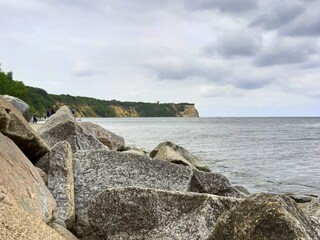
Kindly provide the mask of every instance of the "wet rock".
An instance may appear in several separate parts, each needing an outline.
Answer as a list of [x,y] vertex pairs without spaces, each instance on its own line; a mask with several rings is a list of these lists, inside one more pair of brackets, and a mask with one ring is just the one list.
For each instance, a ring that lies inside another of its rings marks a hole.
[[213,228],[219,215],[228,210],[240,202],[240,200],[233,198],[222,197],[211,195],[176,192],[152,189],[134,188],[134,187],[129,188],[109,189],[102,192],[90,202],[88,213],[90,223],[92,227],[94,239],[147,239],[151,240],[156,239],[168,240],[175,239],[204,239]]
[[18,98],[11,96],[7,95],[3,95],[4,100],[5,99],[13,105],[22,115],[26,120],[28,122],[30,121],[31,117],[29,111],[30,108],[28,104],[22,100]]
[[10,205],[19,207],[29,213],[47,222],[52,218],[52,213],[56,206],[56,204],[51,194],[44,183],[35,167],[32,164],[15,144],[12,140],[0,133],[0,188],[2,201]]
[[[1,126],[0,128],[2,133],[12,139],[21,150],[30,160],[34,162],[38,160],[42,156],[50,150],[44,140],[40,137],[36,133],[30,126],[29,124],[15,107],[4,99],[5,98],[0,97],[0,120]],[[4,125],[1,124],[4,123]]]
[[75,219],[74,191],[73,168],[73,156],[71,148],[69,143],[65,141],[57,143],[51,150],[49,154],[49,160],[48,183],[48,188],[51,192],[56,201],[57,205],[55,212],[56,218],[64,220],[66,224],[68,229],[72,229],[74,225]]
[[320,237],[317,233],[317,228],[310,219],[305,216],[302,211],[290,197],[261,193],[250,196],[241,203],[229,211],[220,216],[218,220],[215,229],[207,240],[236,240],[240,239],[253,240],[257,239],[284,240],[311,240],[320,239]]
[[110,149],[113,150],[117,150],[122,148],[125,146],[125,142],[123,138],[108,130],[96,124],[89,122],[81,122],[80,125],[84,128],[91,134],[95,137],[102,143]]
[[16,207],[15,207],[0,203],[0,239],[7,240],[16,240],[20,239],[27,240],[66,240],[54,230],[47,225],[40,219]]
[[210,172],[210,169],[204,164],[195,156],[182,147],[171,142],[166,142],[160,143],[155,149],[151,151],[150,156],[151,157],[157,159],[169,161],[175,163],[186,165],[191,166],[189,167],[195,168],[201,171]]
[[240,192],[234,187],[233,187],[228,179],[224,176],[218,173],[204,172],[193,169],[193,176],[190,191],[194,192],[205,193],[213,194],[221,196],[237,197],[238,198],[244,197],[245,195]]
[[42,127],[38,129],[39,135],[47,142],[50,147],[52,147],[58,142],[63,141],[67,141],[71,146],[73,152],[80,150],[86,150],[102,148],[106,148],[103,144],[79,125],[69,108],[66,106],[62,106],[56,113],[49,118]]
[[87,214],[87,204],[89,200],[105,189],[119,187],[136,186],[148,188],[152,188],[181,191],[188,191],[192,176],[192,171],[188,168],[163,161],[155,160],[151,160],[147,157],[138,156],[127,154],[123,154],[119,152],[102,150],[93,150],[91,151],[79,151],[74,156],[74,170],[75,192],[76,216],[76,227],[77,235],[81,236],[90,228],[88,223]]

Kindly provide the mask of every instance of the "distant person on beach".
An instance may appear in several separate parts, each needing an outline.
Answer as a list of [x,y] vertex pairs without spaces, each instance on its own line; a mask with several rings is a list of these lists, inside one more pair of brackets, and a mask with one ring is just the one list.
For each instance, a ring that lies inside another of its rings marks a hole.
[[52,115],[51,110],[48,109],[46,115],[47,115],[47,119],[48,118]]
[[37,122],[37,117],[34,113],[33,118],[33,124],[36,124]]

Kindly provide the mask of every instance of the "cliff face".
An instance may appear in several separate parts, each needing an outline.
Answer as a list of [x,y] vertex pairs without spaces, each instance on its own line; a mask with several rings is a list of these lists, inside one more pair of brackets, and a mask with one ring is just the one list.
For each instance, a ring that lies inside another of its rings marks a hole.
[[140,117],[138,112],[137,111],[134,107],[131,107],[127,108],[119,106],[111,105],[110,107],[112,108],[117,118],[118,117]]
[[199,114],[194,104],[187,104],[185,105],[184,106],[184,111],[179,113],[182,115],[180,116],[176,116],[179,117],[199,117]]

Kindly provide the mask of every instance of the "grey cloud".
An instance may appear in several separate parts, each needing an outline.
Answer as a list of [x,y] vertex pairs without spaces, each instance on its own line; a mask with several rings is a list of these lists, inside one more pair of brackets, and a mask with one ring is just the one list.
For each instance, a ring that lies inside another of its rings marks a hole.
[[318,61],[310,61],[302,64],[301,67],[303,69],[310,69],[319,68],[320,66],[320,60],[316,60]]
[[[247,89],[247,90],[263,88],[273,82],[273,78],[267,77],[263,74],[255,72],[250,72],[241,68],[241,72],[234,71],[229,68],[228,69],[224,67],[196,59],[192,62],[193,61],[186,61],[178,60],[172,61],[172,59],[165,61],[159,62],[151,66],[152,71],[154,72],[159,80],[178,80],[176,81],[186,80],[192,78],[201,78],[206,80],[209,82],[214,83],[218,86],[232,86],[238,89]],[[146,67],[150,69],[150,65]],[[245,73],[247,77],[243,77]]]
[[174,59],[170,58],[159,61],[154,64],[150,65],[150,64],[145,66],[149,69],[152,69],[156,75],[158,79],[163,80],[185,80],[189,78],[201,78],[213,81],[219,82],[222,76],[226,74],[227,70],[220,66],[216,66],[212,64],[195,60],[193,61],[184,61],[180,59],[172,58]]
[[274,43],[268,46],[255,58],[254,62],[256,66],[264,67],[266,66],[281,65],[290,64],[301,63],[308,60],[309,56],[310,56],[318,52],[317,46],[314,45],[314,42],[309,41],[303,42],[298,42],[300,43],[295,42],[291,39],[284,41],[278,38],[278,42],[274,42]]
[[231,0],[185,0],[185,2],[187,9],[192,10],[203,10],[214,9],[218,9],[224,12],[229,12],[233,13],[240,12],[244,12],[255,9],[257,6],[257,1],[253,0],[235,0],[237,1]]
[[279,1],[278,5],[277,3],[271,6],[273,7],[267,11],[266,12],[259,15],[253,20],[249,26],[261,26],[265,29],[269,30],[274,29],[276,29],[292,21],[304,11],[304,7],[300,4],[295,4],[294,0],[290,2],[289,3],[285,1]]
[[273,79],[272,78],[250,79],[246,78],[242,78],[242,79],[235,80],[234,85],[236,87],[242,89],[250,90],[255,89],[259,89],[264,87],[272,83],[273,81]]
[[[280,30],[280,33],[284,35],[295,36],[319,36],[320,34],[320,19],[318,15],[314,14],[313,15],[307,14],[309,15],[304,15],[297,19],[293,22],[287,26]],[[316,10],[320,11],[320,7]]]
[[72,72],[72,75],[78,77],[90,77],[98,75],[100,75],[104,74],[104,72],[97,70],[78,70],[80,71],[76,71]]
[[218,41],[207,46],[202,49],[202,53],[203,52],[208,55],[212,55],[217,54],[221,55],[225,57],[242,56],[250,56],[254,55],[258,52],[261,47],[261,37],[257,34],[253,34],[249,32],[244,31],[244,32],[224,34],[222,37],[218,38]]

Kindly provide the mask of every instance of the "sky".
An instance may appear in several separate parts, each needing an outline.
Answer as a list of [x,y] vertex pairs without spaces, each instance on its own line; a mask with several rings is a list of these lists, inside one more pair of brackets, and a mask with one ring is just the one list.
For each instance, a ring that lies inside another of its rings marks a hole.
[[91,97],[108,100],[155,102],[193,102],[202,117],[247,116],[320,116],[320,0],[284,0],[278,1],[260,0],[121,0],[0,0],[0,58],[1,68],[5,71],[12,71],[15,79],[23,81],[27,85],[45,89],[49,93]]

